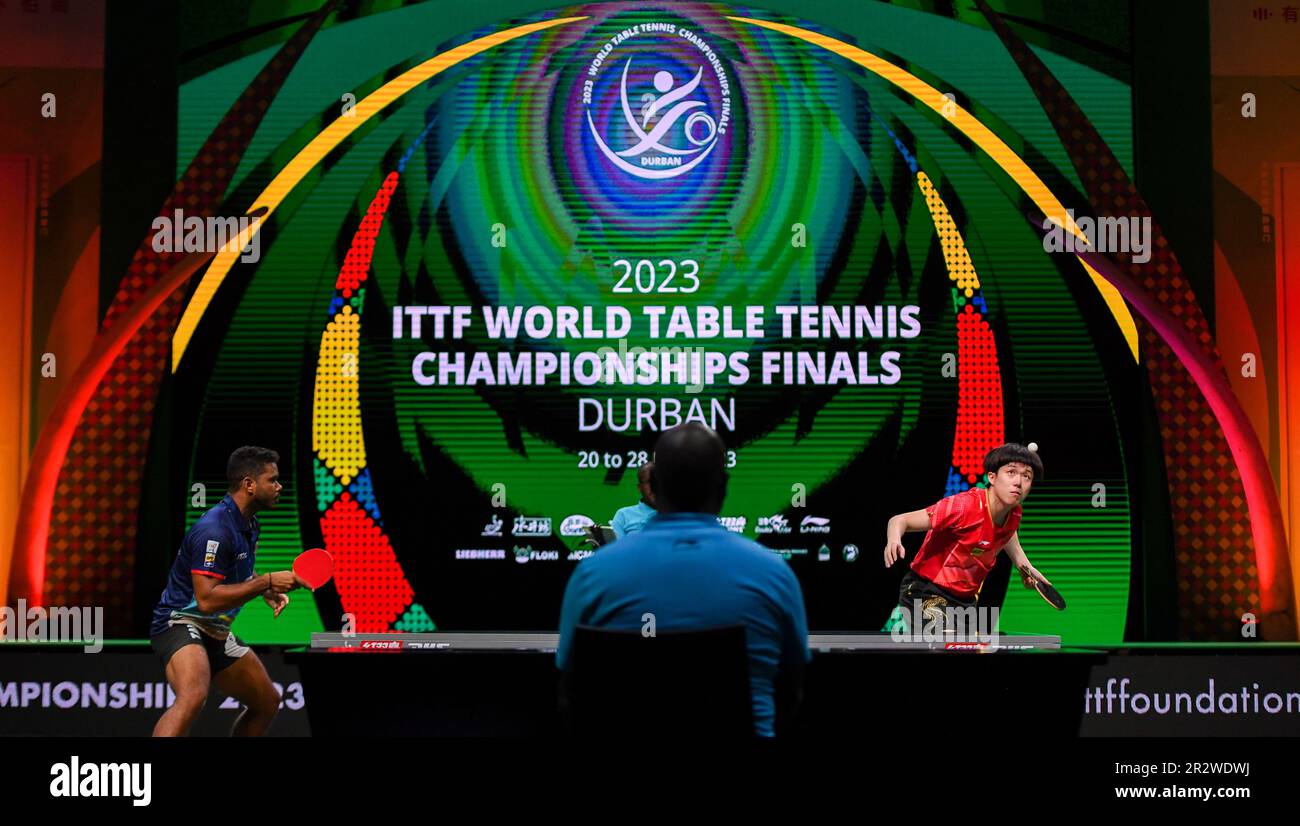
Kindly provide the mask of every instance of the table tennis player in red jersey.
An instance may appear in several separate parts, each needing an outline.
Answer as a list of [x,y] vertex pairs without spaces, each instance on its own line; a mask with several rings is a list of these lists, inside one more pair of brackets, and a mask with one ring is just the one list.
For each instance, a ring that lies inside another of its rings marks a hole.
[[906,552],[901,540],[904,532],[929,531],[900,585],[899,602],[885,628],[891,631],[900,621],[916,629],[922,625],[920,617],[911,622],[915,601],[920,601],[926,610],[976,606],[982,583],[995,564],[999,551],[1005,549],[1027,588],[1035,588],[1038,581],[1051,584],[1030,562],[1018,540],[1021,506],[1036,479],[1043,477],[1043,465],[1034,445],[1005,444],[990,451],[983,460],[988,488],[977,487],[942,499],[925,509],[899,514],[889,519],[884,557],[886,567],[903,558]]

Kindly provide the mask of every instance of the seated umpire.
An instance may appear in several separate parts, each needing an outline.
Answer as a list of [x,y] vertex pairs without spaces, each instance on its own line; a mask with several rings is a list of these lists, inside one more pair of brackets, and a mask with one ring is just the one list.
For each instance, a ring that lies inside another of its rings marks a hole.
[[656,445],[653,484],[657,511],[641,532],[615,541],[577,566],[564,592],[557,663],[563,671],[568,666],[573,634],[578,625],[628,630],[641,628],[643,613],[654,613],[657,630],[698,630],[740,624],[746,628],[755,734],[772,737],[774,731],[776,678],[800,673],[809,658],[805,610],[800,585],[787,563],[767,549],[720,526],[716,520],[726,493],[725,446],[714,430],[690,422],[665,432]]
[[653,487],[653,462],[646,462],[637,469],[637,489],[641,496],[640,501],[635,505],[622,508],[617,511],[610,525],[618,539],[642,530],[646,524],[656,513]]

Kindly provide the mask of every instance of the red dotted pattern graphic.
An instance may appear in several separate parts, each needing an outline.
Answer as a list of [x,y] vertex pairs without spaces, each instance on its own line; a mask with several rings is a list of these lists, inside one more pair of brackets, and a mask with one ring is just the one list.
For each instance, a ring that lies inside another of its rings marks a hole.
[[335,580],[344,611],[356,615],[355,631],[364,633],[387,632],[415,598],[413,590],[405,578],[388,539],[367,512],[345,491],[320,519],[322,537],[335,558]]
[[[334,557],[338,570],[354,573],[334,579],[344,608],[357,616],[357,629],[366,632],[387,632],[415,599],[385,532],[348,492],[341,491],[337,499],[323,508],[321,520],[324,544]],[[365,465],[365,447],[356,395],[357,373],[340,374],[333,361],[342,347],[355,356],[361,307],[342,306],[322,335],[313,412],[314,443],[321,463],[344,485],[349,484]],[[389,173],[371,201],[355,233],[336,282],[336,301],[349,297],[368,277],[374,246],[401,175],[396,171]],[[351,335],[342,340],[339,332],[351,328]]]
[[[137,554],[136,532],[140,495],[157,388],[169,361],[171,337],[185,298],[180,290],[168,298],[140,328],[109,371],[85,409],[63,463],[54,500],[45,555],[44,584],[37,596],[47,605],[103,605],[107,635],[129,634],[134,582],[132,566],[122,563]],[[264,114],[296,62],[336,3],[328,2],[285,43],[229,109],[158,212],[170,218],[178,207],[188,216],[209,216],[219,209],[232,177]],[[151,230],[136,252],[100,327],[106,329],[147,292],[183,253],[154,252]]]
[[983,460],[990,447],[1001,443],[1004,431],[1004,414],[1001,381],[994,338],[987,320],[968,303],[957,317],[959,357],[959,411],[954,439],[953,462],[968,483],[976,484],[983,469]]
[[368,208],[362,220],[340,270],[335,289],[341,291],[343,298],[351,298],[360,285],[367,279],[374,250],[375,241],[382,227],[384,218],[400,177],[398,172],[394,171],[389,173]]
[[[1161,432],[1175,535],[1179,631],[1181,639],[1212,640],[1240,640],[1241,614],[1258,608],[1259,580],[1243,485],[1222,429],[1191,375],[1158,333],[1141,318],[1136,318],[1145,365],[1150,376]],[[1048,114],[1082,181],[1094,212],[1103,216],[1151,218],[1151,212],[1112,152],[1069,94],[1031,49],[982,1],[979,6],[1003,42]],[[1160,228],[1152,218],[1152,256],[1149,262],[1135,265],[1127,255],[1119,264],[1197,339],[1206,355],[1222,370],[1222,362],[1202,310]]]

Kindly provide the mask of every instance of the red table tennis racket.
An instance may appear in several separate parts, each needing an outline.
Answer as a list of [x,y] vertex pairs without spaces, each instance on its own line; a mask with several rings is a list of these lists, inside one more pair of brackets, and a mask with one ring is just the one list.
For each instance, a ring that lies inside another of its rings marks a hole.
[[293,572],[304,581],[310,589],[314,591],[329,582],[333,575],[334,567],[332,558],[328,551],[318,548],[314,548],[305,551],[298,555],[293,564]]

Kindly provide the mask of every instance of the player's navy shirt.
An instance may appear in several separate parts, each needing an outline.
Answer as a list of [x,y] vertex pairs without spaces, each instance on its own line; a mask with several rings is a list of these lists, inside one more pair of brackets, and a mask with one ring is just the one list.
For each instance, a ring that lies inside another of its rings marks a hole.
[[260,529],[257,518],[245,519],[228,493],[219,504],[205,513],[185,535],[152,620],[150,635],[154,636],[165,632],[174,621],[189,621],[216,637],[223,638],[229,633],[231,624],[241,607],[229,608],[217,613],[203,614],[198,609],[194,594],[192,574],[207,576],[228,584],[246,581],[254,575],[254,556]]
[[644,613],[654,613],[656,630],[698,630],[743,624],[746,630],[755,733],[771,737],[775,718],[774,681],[779,668],[806,663],[809,657],[805,608],[799,582],[787,563],[767,549],[720,526],[714,514],[676,513],[654,515],[641,531],[614,542],[578,564],[565,589],[556,662],[562,670],[568,667],[573,634],[578,625],[627,630],[642,628]]

